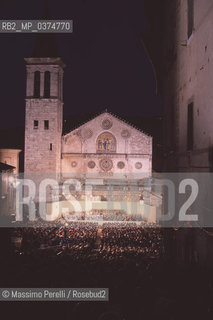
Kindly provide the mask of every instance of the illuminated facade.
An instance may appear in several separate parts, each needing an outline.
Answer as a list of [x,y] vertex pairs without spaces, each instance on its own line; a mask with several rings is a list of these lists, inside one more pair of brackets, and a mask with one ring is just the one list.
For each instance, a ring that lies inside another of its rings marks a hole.
[[25,172],[30,173],[55,173],[64,174],[75,173],[79,175],[89,173],[104,176],[112,176],[117,173],[121,175],[143,173],[150,175],[152,171],[152,138],[119,118],[106,111],[102,113],[78,128],[65,135],[62,135],[63,103],[62,87],[63,83],[63,72],[64,64],[60,58],[27,58],[27,74],[25,138]]

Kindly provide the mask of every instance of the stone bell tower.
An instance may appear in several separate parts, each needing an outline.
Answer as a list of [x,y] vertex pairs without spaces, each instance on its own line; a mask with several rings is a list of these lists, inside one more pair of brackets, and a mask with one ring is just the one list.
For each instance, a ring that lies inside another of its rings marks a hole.
[[53,34],[38,34],[34,51],[33,56],[29,58],[25,58],[26,64],[26,99],[25,122],[25,173],[58,173],[61,169],[61,142],[62,130],[63,108],[63,97],[62,93],[63,79],[63,70],[65,66],[62,60],[58,55],[56,46]]

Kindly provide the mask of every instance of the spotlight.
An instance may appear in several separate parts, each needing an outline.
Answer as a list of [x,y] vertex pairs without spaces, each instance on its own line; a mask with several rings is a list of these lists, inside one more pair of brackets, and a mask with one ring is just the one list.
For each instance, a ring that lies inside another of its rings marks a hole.
[[143,205],[144,203],[143,195],[141,193],[140,200],[140,204]]
[[10,176],[9,178],[9,182],[12,184],[14,181],[14,177]]

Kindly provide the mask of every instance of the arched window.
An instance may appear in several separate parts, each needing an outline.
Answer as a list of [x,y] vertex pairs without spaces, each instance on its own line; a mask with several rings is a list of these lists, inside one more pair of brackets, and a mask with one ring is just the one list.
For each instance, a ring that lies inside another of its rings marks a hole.
[[116,140],[114,136],[109,132],[104,132],[98,136],[96,143],[96,149],[98,153],[107,153],[116,152]]
[[39,98],[40,96],[40,72],[38,71],[37,70],[34,74],[34,96],[35,98]]
[[49,71],[45,71],[44,78],[44,98],[49,98],[50,96],[50,73]]

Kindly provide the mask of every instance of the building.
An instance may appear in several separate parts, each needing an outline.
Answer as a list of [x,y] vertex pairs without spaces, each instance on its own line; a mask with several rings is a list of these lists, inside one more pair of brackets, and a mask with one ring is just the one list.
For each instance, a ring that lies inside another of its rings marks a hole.
[[[165,0],[158,4],[154,1],[146,0],[145,4],[149,18],[150,25],[147,31],[142,37],[155,69],[158,92],[163,98],[164,112],[164,164],[161,169],[162,171],[183,172],[211,172],[213,157],[212,149],[213,139],[212,123],[213,117],[212,106],[213,102],[212,87],[213,61],[212,57],[213,41],[211,34],[213,19],[213,8],[211,0],[200,1],[196,0],[177,0],[171,1]],[[201,228],[193,231],[184,229],[175,232],[173,252],[176,252],[177,261],[186,263],[213,264],[212,239],[212,231]]]
[[22,150],[18,149],[7,149],[3,148],[5,149],[0,149],[0,198],[1,196],[0,203],[0,215],[6,216],[7,215],[14,215],[15,213],[15,198],[16,200],[15,193],[16,181],[19,171],[19,155]]
[[63,175],[65,173],[80,173],[84,174],[88,172],[101,174],[108,176],[117,173],[146,173],[150,175],[152,171],[152,139],[153,138],[110,113],[105,111],[90,120],[69,133],[63,136],[63,70],[65,66],[61,58],[43,56],[51,53],[46,53],[39,57],[26,58],[27,75],[25,131],[25,173],[40,172],[59,173]]
[[[36,184],[40,183],[41,179],[49,175],[54,178],[61,184],[69,177],[80,179],[82,185],[88,178],[93,180],[93,185],[97,183],[98,187],[98,194],[92,195],[107,200],[106,194],[108,185],[106,179],[117,180],[116,185],[120,184],[121,189],[124,189],[123,182],[129,184],[131,179],[134,179],[138,188],[138,202],[139,204],[141,193],[141,189],[138,184],[141,180],[150,178],[152,171],[152,137],[111,113],[106,110],[70,132],[63,134],[63,70],[65,66],[61,58],[58,57],[53,42],[53,38],[49,38],[50,44],[47,48],[40,44],[40,48],[45,51],[34,51],[34,56],[30,58],[25,58],[27,71],[26,82],[26,102],[25,125],[25,145],[24,168],[25,175],[36,177]],[[60,188],[60,196],[64,190]],[[39,39],[42,37],[47,35],[39,35]],[[129,196],[131,192],[129,189]]]
[[22,150],[18,149],[0,149],[0,162],[6,164],[7,164],[14,167],[14,173],[17,174],[18,174],[19,170],[19,155]]
[[[177,162],[178,171],[212,171],[212,152],[213,134],[211,128],[211,122],[213,118],[212,107],[213,98],[211,85],[213,80],[212,75],[213,64],[212,55],[213,42],[210,36],[210,32],[212,25],[213,12],[212,1],[208,0],[204,1],[189,0],[187,1],[178,1],[170,7],[171,14],[174,18],[173,23],[173,42],[171,43],[170,66],[168,67],[167,78],[171,80],[170,88],[168,81],[165,81],[165,111],[165,115],[172,120],[173,128],[168,124],[165,129],[165,136],[169,137],[166,142],[167,149],[173,149]],[[172,29],[168,28],[168,34]]]
[[0,202],[0,216],[3,217],[7,215],[9,215],[14,214],[15,210],[14,196],[14,192],[15,172],[16,168],[12,166],[5,163],[0,162],[0,193],[1,197]]
[[180,0],[170,1],[164,0],[160,5],[158,12],[158,19],[152,9],[157,4],[152,1],[145,1],[148,14],[150,18],[150,27],[147,33],[143,35],[143,39],[151,58],[156,74],[158,93],[163,96],[164,112],[164,145],[165,161],[163,170],[182,171],[188,171],[207,172],[212,170],[212,151],[213,133],[211,129],[211,125],[213,114],[211,109],[212,101],[212,87],[211,89],[213,64],[212,55],[212,50],[213,42],[210,36],[210,32],[212,25],[213,9],[211,0],[202,1],[196,0]]

